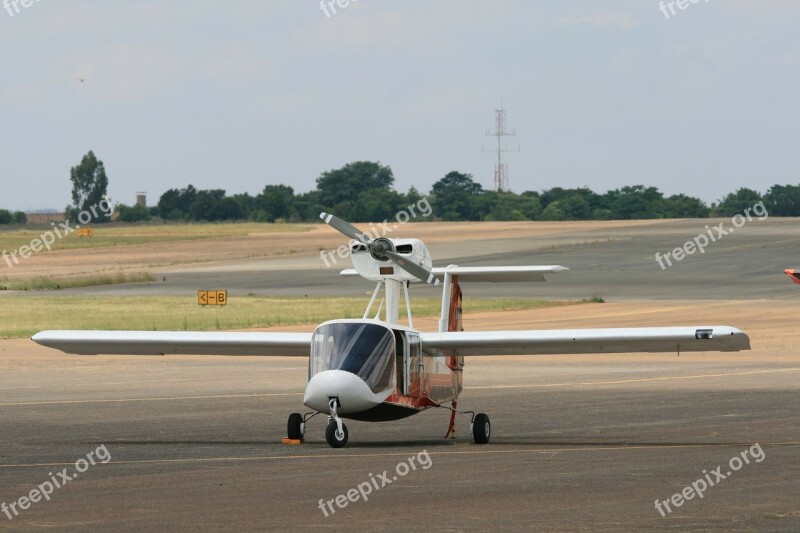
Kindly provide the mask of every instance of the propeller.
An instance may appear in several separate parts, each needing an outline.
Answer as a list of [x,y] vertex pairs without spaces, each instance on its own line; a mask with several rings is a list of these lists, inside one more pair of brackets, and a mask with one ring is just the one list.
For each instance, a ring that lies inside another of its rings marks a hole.
[[396,253],[392,241],[386,238],[373,239],[366,233],[362,232],[348,222],[333,215],[324,212],[319,215],[324,222],[349,238],[360,242],[366,246],[374,259],[381,261],[389,260],[410,274],[429,284],[438,285],[441,281],[424,267],[412,262]]

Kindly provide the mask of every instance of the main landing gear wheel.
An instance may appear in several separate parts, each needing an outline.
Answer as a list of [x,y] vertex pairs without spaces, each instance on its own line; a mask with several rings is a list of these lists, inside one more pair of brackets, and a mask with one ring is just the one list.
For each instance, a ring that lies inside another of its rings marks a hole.
[[298,440],[302,440],[304,433],[304,420],[303,416],[299,413],[292,413],[289,417],[287,427],[287,434],[289,439]]
[[337,421],[332,419],[328,423],[326,430],[326,439],[329,445],[334,448],[340,448],[345,446],[348,440],[348,431],[346,425],[342,422],[342,431],[339,432]]
[[486,444],[489,442],[491,433],[491,426],[488,414],[480,413],[475,416],[471,425],[472,427],[473,439],[476,444]]

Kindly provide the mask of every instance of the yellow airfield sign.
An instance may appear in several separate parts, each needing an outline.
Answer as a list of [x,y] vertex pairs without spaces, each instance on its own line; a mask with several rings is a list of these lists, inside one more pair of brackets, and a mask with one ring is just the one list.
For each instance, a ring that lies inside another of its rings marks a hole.
[[198,304],[203,306],[210,305],[216,305],[223,306],[227,304],[227,290],[198,290]]

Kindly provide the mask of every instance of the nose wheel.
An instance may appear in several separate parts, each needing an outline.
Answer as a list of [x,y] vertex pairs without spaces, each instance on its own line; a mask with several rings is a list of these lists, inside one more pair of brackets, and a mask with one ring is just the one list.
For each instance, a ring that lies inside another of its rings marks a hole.
[[348,430],[337,413],[339,402],[338,398],[331,398],[329,401],[330,416],[328,424],[326,428],[326,439],[329,445],[334,448],[341,448],[346,445],[348,438]]
[[[341,448],[345,446],[348,440],[348,431],[346,425],[340,421],[337,424],[337,421],[332,419],[328,423],[326,430],[326,439],[329,445],[334,448]],[[341,430],[339,427],[339,423],[341,424]]]
[[[342,448],[348,443],[348,430],[340,417],[338,416],[337,411],[339,404],[337,398],[331,398],[329,405],[331,414],[325,432],[326,440],[331,447],[336,448]],[[299,413],[291,413],[288,419],[287,426],[288,441],[289,440],[302,442],[305,433],[306,423],[312,418],[321,413],[318,411],[311,413],[307,413],[305,416]]]

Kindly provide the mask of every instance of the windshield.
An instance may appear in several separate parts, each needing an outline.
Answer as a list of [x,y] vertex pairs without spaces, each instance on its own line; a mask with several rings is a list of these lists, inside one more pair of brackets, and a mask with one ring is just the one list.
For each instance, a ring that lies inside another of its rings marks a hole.
[[321,325],[314,333],[309,364],[309,379],[319,372],[327,370],[342,370],[355,374],[365,381],[373,392],[378,393],[394,386],[395,358],[395,341],[393,332],[384,326],[366,323],[330,323]]

